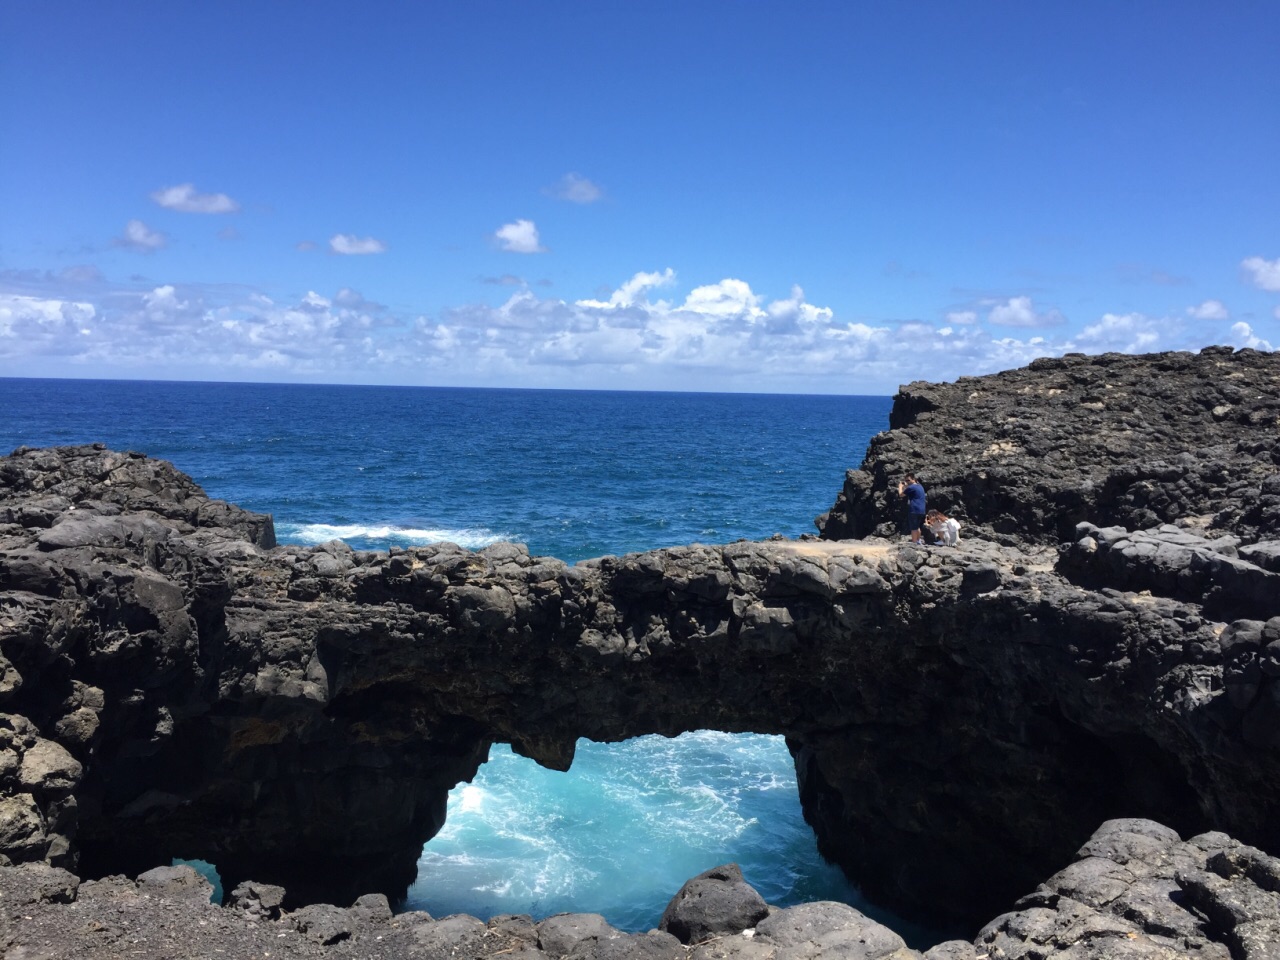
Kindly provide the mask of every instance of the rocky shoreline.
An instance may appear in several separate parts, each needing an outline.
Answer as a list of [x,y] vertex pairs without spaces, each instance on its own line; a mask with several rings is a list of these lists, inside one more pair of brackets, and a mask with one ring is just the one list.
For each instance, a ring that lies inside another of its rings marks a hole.
[[283,887],[247,882],[232,891],[224,907],[210,903],[211,885],[188,866],[154,868],[133,881],[118,876],[84,882],[65,870],[34,864],[0,869],[0,948],[8,960],[62,960],[79,957],[167,960],[180,957],[378,959],[520,957],[526,960],[795,960],[838,957],[859,960],[1040,960],[1045,957],[1115,960],[1192,957],[1207,960],[1269,960],[1280,955],[1280,860],[1214,832],[1182,841],[1173,830],[1148,820],[1117,820],[1104,823],[1069,865],[983,927],[973,941],[953,940],[915,951],[896,933],[843,903],[817,902],[781,909],[766,904],[733,863],[715,868],[687,882],[669,904],[657,928],[636,935],[619,931],[597,914],[560,914],[537,921],[527,915],[501,915],[484,922],[463,914],[437,919],[420,910],[394,915],[384,895],[365,895],[347,909],[322,903],[285,911]]
[[[928,956],[1275,957],[1280,838],[1280,371],[1277,355],[1212,347],[1196,355],[1069,357],[953,384],[910,384],[814,537],[661,550],[569,566],[506,543],[474,552],[445,544],[386,554],[275,545],[271,519],[213,500],[170,464],[96,447],[19,450],[0,460],[0,842],[4,956],[295,956],[684,955],[700,936],[599,931],[567,941],[527,919],[391,917],[386,905],[413,880],[420,845],[441,827],[448,789],[472,776],[497,741],[554,769],[568,769],[578,737],[606,741],[704,728],[784,734],[795,757],[803,807],[823,849],[874,897],[911,914],[954,918],[981,932],[974,941],[936,946]],[[851,908],[809,904],[756,917],[692,951],[778,956],[918,956]],[[906,546],[896,535],[895,479],[908,467],[921,474],[933,502],[966,524],[960,548]],[[178,868],[153,869],[176,856],[213,861],[232,895],[230,907],[211,907],[201,881]]]

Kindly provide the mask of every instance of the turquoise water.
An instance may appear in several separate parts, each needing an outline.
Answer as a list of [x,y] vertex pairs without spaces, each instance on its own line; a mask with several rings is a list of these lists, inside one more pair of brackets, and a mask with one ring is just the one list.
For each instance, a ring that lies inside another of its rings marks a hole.
[[486,916],[516,912],[540,916],[569,911],[598,912],[624,930],[646,930],[656,925],[662,909],[685,880],[721,863],[737,861],[747,879],[769,902],[783,904],[819,899],[858,900],[858,893],[837,868],[820,861],[812,832],[798,814],[794,770],[782,738],[700,731],[671,739],[651,735],[612,745],[580,741],[572,769],[567,774],[545,770],[499,746],[474,782],[452,791],[445,828],[422,851],[419,882],[411,889],[406,906],[441,915],[460,912]]
[[[318,543],[337,537],[368,550],[447,539],[470,548],[510,539],[567,561],[667,546],[813,532],[812,518],[832,505],[846,468],[860,463],[871,435],[887,426],[890,398],[208,384],[0,379],[0,448],[96,442],[171,460],[213,495],[274,516],[281,542]],[[818,899],[841,900],[868,909],[840,871],[823,862],[799,810],[793,764],[781,738],[702,731],[673,739],[647,737],[609,746],[583,741],[569,773],[547,771],[498,744],[475,780],[452,791],[445,828],[422,851],[419,879],[404,906],[445,914],[598,912],[624,930],[648,930],[684,880],[713,866],[734,860],[769,902],[782,905]]]

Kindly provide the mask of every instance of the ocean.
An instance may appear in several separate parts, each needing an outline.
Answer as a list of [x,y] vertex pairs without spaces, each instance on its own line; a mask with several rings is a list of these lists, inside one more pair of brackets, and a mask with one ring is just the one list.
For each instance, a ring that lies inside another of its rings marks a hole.
[[[831,506],[848,467],[860,464],[871,436],[887,427],[890,397],[809,396],[0,379],[0,449],[97,442],[170,460],[215,496],[273,516],[280,542],[315,545],[338,537],[363,550],[447,540],[473,549],[507,539],[567,562],[695,542],[714,543],[814,532],[813,518]],[[735,861],[768,902],[781,906],[824,898],[850,903],[910,935],[910,929],[867,903],[839,870],[823,861],[798,805],[794,767],[781,737],[699,731],[676,738],[642,737],[618,745],[581,742],[570,772],[550,772],[496,744],[474,781],[451,792],[445,828],[422,850],[418,878],[402,908],[487,917],[503,913],[596,912],[628,932],[651,929],[683,881],[718,864]]]

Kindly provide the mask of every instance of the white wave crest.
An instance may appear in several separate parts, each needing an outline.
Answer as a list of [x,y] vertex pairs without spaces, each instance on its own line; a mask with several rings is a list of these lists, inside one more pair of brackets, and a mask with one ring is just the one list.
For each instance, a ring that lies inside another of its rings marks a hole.
[[306,545],[316,545],[334,540],[387,543],[399,546],[411,546],[442,542],[451,542],[468,549],[476,549],[511,538],[507,535],[484,528],[417,528],[383,524],[331,524],[313,523],[307,524],[281,523],[276,526],[279,542]]

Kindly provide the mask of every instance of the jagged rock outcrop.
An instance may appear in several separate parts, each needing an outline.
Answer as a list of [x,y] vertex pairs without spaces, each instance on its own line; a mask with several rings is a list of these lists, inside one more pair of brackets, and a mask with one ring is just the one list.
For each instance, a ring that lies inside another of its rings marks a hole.
[[[1280,591],[1275,591],[1276,434],[1176,451],[1196,430],[1174,426],[1138,447],[1147,477],[1158,463],[1188,509],[1133,530],[1118,522],[1143,519],[1129,476],[1116,453],[1104,497],[1080,494],[1093,481],[1062,459],[1034,489],[1002,473],[999,519],[969,513],[960,549],[925,548],[891,540],[786,540],[677,548],[568,566],[506,543],[472,553],[447,543],[389,554],[272,545],[270,519],[211,502],[168,464],[91,447],[16,452],[0,464],[0,852],[11,862],[44,862],[94,876],[138,872],[178,856],[215,862],[229,890],[248,880],[284,886],[297,903],[401,892],[415,874],[417,850],[440,827],[447,790],[476,771],[492,742],[505,742],[549,767],[567,769],[579,736],[604,741],[702,728],[784,734],[796,758],[803,804],[823,849],[873,894],[914,912],[982,922],[1060,867],[1104,820],[1148,816],[1188,836],[1221,829],[1263,850],[1279,850]],[[1212,351],[1199,358],[1072,358],[966,383],[962,395],[1058,398],[1064,376],[1136,384],[1142,364],[1191,393],[1212,366],[1242,392],[1225,422],[1250,424],[1274,409],[1280,367],[1273,356]],[[914,384],[894,410],[900,428],[876,440],[862,476],[895,478],[898,451],[927,448],[936,425],[950,423],[941,386],[929,411]],[[948,447],[958,490],[990,481],[992,465],[979,456],[966,468],[959,440]],[[990,449],[976,432],[1007,429],[991,408],[967,422],[964,442]],[[1091,439],[1108,450],[1133,433]]]
[[1195,957],[1216,960],[1270,960],[1280,955],[1280,861],[1218,832],[1202,834],[1183,842],[1176,832],[1147,820],[1118,820],[1105,823],[1078,853],[1076,860],[1016,903],[1013,911],[990,922],[975,939],[976,954],[1017,960],[1039,958],[1051,955],[1116,960],[1161,957]]
[[1070,355],[1036,360],[1027,367],[982,377],[962,377],[953,383],[912,382],[895,397],[888,431],[874,437],[861,468],[849,471],[833,508],[817,520],[823,537],[833,539],[895,535],[905,515],[895,488],[906,471],[915,471],[928,491],[930,505],[963,521],[966,534],[1013,544],[1070,542],[1077,522],[1139,530],[1175,522],[1198,532],[1212,531],[1239,536],[1246,542],[1275,538],[1280,522],[1280,365],[1276,354],[1212,346],[1197,353]]

